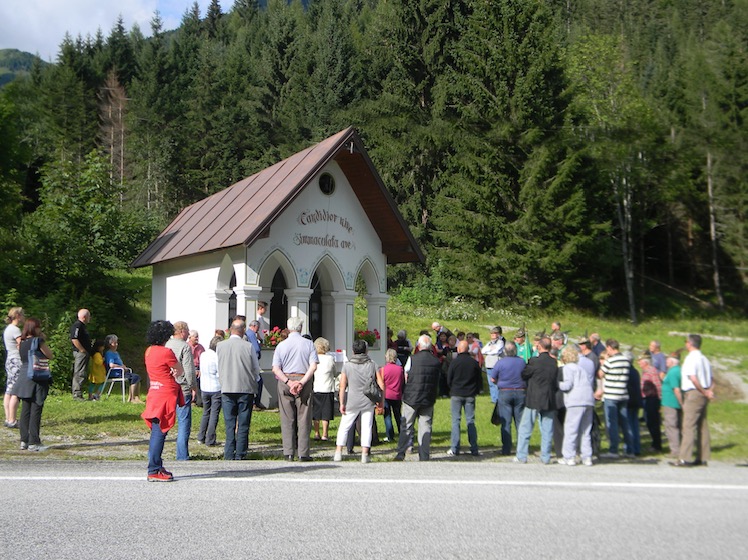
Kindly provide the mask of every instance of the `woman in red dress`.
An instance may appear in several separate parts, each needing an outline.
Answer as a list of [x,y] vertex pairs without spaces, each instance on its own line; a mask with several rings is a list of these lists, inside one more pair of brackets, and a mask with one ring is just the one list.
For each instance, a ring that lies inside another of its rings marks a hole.
[[146,340],[150,346],[146,349],[145,356],[146,369],[150,379],[150,386],[147,397],[145,410],[141,416],[151,430],[148,457],[148,481],[168,482],[173,480],[173,474],[163,468],[162,455],[166,435],[176,422],[176,405],[184,406],[184,397],[180,386],[175,379],[183,374],[183,369],[172,351],[164,346],[174,332],[174,327],[170,322],[158,320],[151,323],[147,333]]

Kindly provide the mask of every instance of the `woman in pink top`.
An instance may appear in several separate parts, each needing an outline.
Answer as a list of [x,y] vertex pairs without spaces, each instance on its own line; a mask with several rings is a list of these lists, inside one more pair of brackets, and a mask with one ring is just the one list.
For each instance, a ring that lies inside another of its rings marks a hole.
[[385,387],[385,399],[384,418],[386,429],[386,437],[384,441],[394,441],[395,437],[392,417],[394,417],[397,427],[398,435],[400,432],[401,408],[401,404],[404,382],[404,376],[403,367],[397,364],[397,353],[394,349],[388,348],[385,354],[386,365],[382,369]]

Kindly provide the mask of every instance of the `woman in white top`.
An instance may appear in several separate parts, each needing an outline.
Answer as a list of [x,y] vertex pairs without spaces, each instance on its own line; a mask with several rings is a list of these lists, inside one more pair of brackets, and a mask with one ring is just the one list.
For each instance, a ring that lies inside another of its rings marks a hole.
[[[319,337],[313,342],[319,359],[319,363],[314,373],[313,395],[313,422],[315,434],[313,439],[327,441],[328,437],[329,423],[334,417],[334,396],[336,372],[334,358],[328,354],[330,349],[329,340]],[[322,434],[320,434],[320,423],[322,427]]]
[[212,446],[216,446],[216,429],[222,406],[221,386],[218,376],[218,366],[216,350],[217,344],[225,339],[220,336],[215,336],[211,341],[208,349],[203,351],[199,356],[200,386],[203,402],[203,413],[197,438],[198,443]]
[[24,316],[24,310],[20,307],[13,307],[9,311],[5,321],[8,325],[4,331],[4,341],[6,352],[6,361],[5,365],[6,375],[6,388],[4,399],[5,427],[12,428],[17,428],[18,424],[16,416],[19,404],[19,400],[17,396],[11,394],[11,390],[19,375],[21,367],[21,359],[19,351],[19,346],[21,338],[21,330],[19,326],[23,324]]

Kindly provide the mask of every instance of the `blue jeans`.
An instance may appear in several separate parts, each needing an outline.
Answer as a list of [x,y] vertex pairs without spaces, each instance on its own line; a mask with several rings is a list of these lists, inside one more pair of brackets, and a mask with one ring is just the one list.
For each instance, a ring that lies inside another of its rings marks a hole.
[[242,460],[247,457],[249,429],[251,423],[252,405],[254,401],[254,395],[245,393],[222,393],[222,405],[226,430],[226,439],[224,449],[224,460]]
[[401,410],[401,400],[385,399],[384,416],[384,421],[386,429],[386,436],[390,441],[394,441],[395,437],[394,436],[395,433],[393,423],[393,416],[399,434],[400,430]]
[[461,413],[464,406],[468,437],[471,453],[478,454],[477,429],[475,425],[475,397],[465,397],[451,396],[451,403],[452,428],[451,433],[451,449],[455,454],[459,454],[460,448],[460,435]]
[[533,409],[525,408],[523,412],[518,431],[518,438],[516,458],[520,461],[526,463],[529,451],[529,443],[535,424],[537,418],[540,417],[541,447],[541,461],[546,464],[550,463],[553,440],[553,424],[556,413],[556,410],[546,411],[540,411]]
[[177,420],[178,426],[176,450],[176,460],[189,460],[189,449],[188,445],[191,429],[192,414],[191,405],[192,396],[185,396],[185,406],[177,406]]
[[163,467],[162,456],[165,440],[167,434],[162,432],[158,420],[154,419],[152,422],[148,453],[148,474],[155,474]]
[[634,447],[627,406],[627,400],[620,401],[608,400],[604,400],[604,411],[606,424],[610,445],[609,452],[618,454],[619,442],[619,430],[623,430],[626,453],[634,453]]
[[500,391],[496,383],[493,382],[491,378],[490,372],[487,372],[487,378],[489,390],[490,397],[493,404],[497,403],[499,399],[499,395]]
[[512,446],[512,438],[511,427],[512,419],[514,419],[515,427],[519,434],[519,427],[525,406],[525,390],[499,390],[499,398],[498,402],[501,427],[502,455],[510,455]]

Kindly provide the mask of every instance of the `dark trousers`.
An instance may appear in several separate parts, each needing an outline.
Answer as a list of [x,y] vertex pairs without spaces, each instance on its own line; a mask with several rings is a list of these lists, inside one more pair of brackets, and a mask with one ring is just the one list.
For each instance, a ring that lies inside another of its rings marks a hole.
[[203,413],[197,438],[199,442],[202,442],[208,445],[215,445],[216,441],[216,428],[219,418],[222,405],[222,394],[219,392],[202,392],[203,404]]
[[20,431],[21,441],[30,445],[41,445],[40,434],[41,417],[43,408],[43,400],[40,405],[34,398],[30,399],[22,399],[22,406],[20,422]]
[[[22,407],[20,421],[20,431],[21,441],[30,445],[41,445],[40,434],[41,418],[44,404],[49,390],[49,384],[34,382],[34,390],[31,398],[22,398]],[[25,371],[20,374],[25,375]]]
[[400,431],[401,411],[401,400],[387,399],[386,398],[384,410],[384,420],[386,432],[386,437],[393,441],[394,441],[395,425],[397,428],[398,435]]
[[659,397],[653,397],[644,397],[644,405],[646,424],[652,440],[652,446],[655,450],[660,451],[662,450],[661,422],[660,407],[661,401]]
[[254,395],[245,393],[222,393],[222,406],[226,429],[226,439],[224,447],[224,460],[242,460],[246,458],[248,447],[248,440]]
[[254,400],[254,406],[261,407],[262,407],[261,399],[263,390],[263,380],[261,375],[258,380],[258,388],[257,393]]
[[553,445],[555,454],[559,458],[563,457],[564,421],[565,423],[566,407],[558,408],[553,425]]
[[77,397],[82,398],[83,385],[84,381],[87,377],[88,372],[89,354],[86,352],[80,352],[77,351],[73,352],[74,358],[72,382],[71,384],[73,397]]

